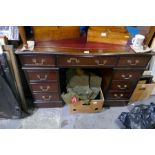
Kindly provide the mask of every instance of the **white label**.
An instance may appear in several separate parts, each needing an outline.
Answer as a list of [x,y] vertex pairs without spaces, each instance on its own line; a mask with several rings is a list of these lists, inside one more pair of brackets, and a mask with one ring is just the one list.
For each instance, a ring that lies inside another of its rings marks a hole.
[[104,32],[102,33],[101,34],[102,37],[106,37],[108,35]]

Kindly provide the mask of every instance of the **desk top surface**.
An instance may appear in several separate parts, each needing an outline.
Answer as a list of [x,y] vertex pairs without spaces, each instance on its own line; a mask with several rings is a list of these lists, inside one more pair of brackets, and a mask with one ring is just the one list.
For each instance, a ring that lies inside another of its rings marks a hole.
[[35,43],[35,47],[33,51],[27,51],[29,50],[23,51],[21,51],[21,47],[23,46],[19,46],[19,47],[16,51],[17,54],[30,54],[34,53],[41,54],[43,53],[48,54],[67,55],[83,55],[87,54],[92,55],[111,55],[130,54],[136,54],[130,47],[129,45],[121,45],[102,43],[86,42],[83,40],[79,39],[74,39],[70,40],[63,40],[47,42],[37,42]]

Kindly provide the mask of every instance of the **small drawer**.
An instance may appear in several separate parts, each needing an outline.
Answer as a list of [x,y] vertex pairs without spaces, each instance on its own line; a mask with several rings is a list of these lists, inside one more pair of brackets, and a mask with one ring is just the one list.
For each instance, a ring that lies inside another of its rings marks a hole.
[[114,73],[113,80],[130,80],[139,79],[141,76],[144,70],[133,70],[129,69],[131,70],[128,69],[126,70],[115,70]]
[[47,101],[45,102],[52,101],[59,101],[60,99],[59,94],[57,93],[34,93],[33,96],[35,101]]
[[92,66],[98,67],[109,66],[115,66],[117,61],[117,58],[115,57],[106,56],[104,57],[83,57],[67,56],[60,57],[62,56],[58,57],[58,65],[63,67],[66,66],[89,66],[87,67]]
[[33,92],[58,92],[59,91],[59,87],[57,82],[49,82],[51,83],[48,82],[46,83],[30,83],[31,88]]
[[131,95],[131,93],[117,92],[110,92],[108,96],[108,99],[120,100],[129,99]]
[[128,92],[132,91],[135,87],[136,82],[135,84],[136,80],[135,82],[133,81],[112,81],[111,88],[110,86],[110,91],[128,91]]
[[20,58],[21,62],[23,66],[55,66],[55,57],[54,57],[50,55],[41,55],[37,54],[39,55],[21,55]]
[[54,81],[58,81],[58,71],[54,70],[49,70],[35,69],[36,70],[31,69],[29,70],[25,70],[26,74],[27,72],[27,77],[30,82],[36,82],[34,81],[39,82],[40,82],[47,81],[45,82]]
[[125,57],[125,56],[120,57],[118,64],[119,67],[123,66],[124,67],[146,67],[151,57],[152,56],[132,56],[128,55],[128,56]]

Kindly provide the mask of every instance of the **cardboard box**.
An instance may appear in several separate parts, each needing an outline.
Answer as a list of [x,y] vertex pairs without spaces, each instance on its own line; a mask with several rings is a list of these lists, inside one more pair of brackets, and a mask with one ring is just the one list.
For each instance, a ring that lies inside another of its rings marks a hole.
[[67,104],[69,105],[69,109],[71,113],[79,113],[77,112],[87,113],[98,112],[102,111],[104,102],[104,97],[101,89],[100,91],[100,99],[91,100],[89,103],[90,104],[84,104],[84,102],[82,100],[77,102],[78,103],[71,104]]
[[130,99],[130,102],[133,102],[141,100],[148,99],[152,93],[155,88],[155,84],[137,84],[137,85]]

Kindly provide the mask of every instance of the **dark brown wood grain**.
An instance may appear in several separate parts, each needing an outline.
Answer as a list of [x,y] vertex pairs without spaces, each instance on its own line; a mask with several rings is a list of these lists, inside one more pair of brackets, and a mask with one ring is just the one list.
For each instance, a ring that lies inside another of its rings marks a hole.
[[[98,72],[101,72],[102,79],[103,79],[101,87],[103,91],[106,105],[115,106],[123,106],[127,104],[134,89],[138,81],[149,62],[149,61],[153,54],[151,53],[136,54],[127,44],[127,46],[113,45],[114,44],[87,43],[83,40],[77,39],[79,40],[66,40],[47,42],[37,42],[36,46],[33,52],[31,51],[27,51],[21,52],[19,48],[16,53],[19,57],[22,65],[22,69],[24,70],[32,93],[34,97],[34,103],[36,107],[61,107],[63,104],[60,97],[61,93],[59,77],[59,70],[63,68],[79,67],[86,68],[98,69]],[[126,89],[122,89],[124,85],[128,85]],[[54,98],[49,97],[54,92]],[[45,96],[45,100],[42,99],[42,96]],[[63,80],[62,76],[66,76],[61,74],[61,79]],[[36,61],[31,62],[34,58]],[[50,88],[46,87],[50,85]],[[120,88],[117,86],[120,85]],[[87,51],[87,53],[84,52]],[[45,61],[42,60],[45,59]]]

